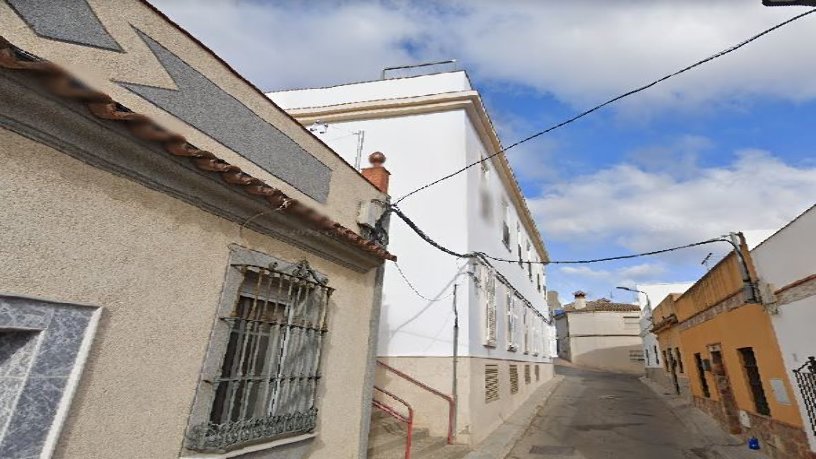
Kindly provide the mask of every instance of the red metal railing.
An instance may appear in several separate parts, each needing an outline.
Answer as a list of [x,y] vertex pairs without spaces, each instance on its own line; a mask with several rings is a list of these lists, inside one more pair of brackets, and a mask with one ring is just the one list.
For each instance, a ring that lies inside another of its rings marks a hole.
[[405,450],[405,459],[410,459],[411,455],[411,451],[413,428],[413,424],[414,416],[413,409],[410,404],[390,392],[376,386],[374,386],[374,390],[378,391],[390,397],[405,406],[408,412],[407,416],[402,414],[392,407],[378,400],[374,399],[372,401],[373,406],[383,411],[402,422],[407,423],[407,434]]
[[380,361],[376,361],[378,365],[425,390],[426,390],[442,398],[448,402],[449,410],[447,444],[453,444],[454,438],[454,420],[456,405],[454,397],[443,393],[425,384],[395,368],[392,367]]

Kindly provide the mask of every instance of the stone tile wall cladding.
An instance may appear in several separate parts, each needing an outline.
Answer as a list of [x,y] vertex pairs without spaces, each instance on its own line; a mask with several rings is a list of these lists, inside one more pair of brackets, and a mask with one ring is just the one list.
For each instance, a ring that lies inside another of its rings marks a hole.
[[76,377],[76,368],[82,359],[80,351],[92,326],[93,318],[98,308],[58,303],[11,296],[0,295],[0,458],[22,458],[39,457],[47,445],[47,437],[58,435],[61,421],[58,417],[58,409],[70,401],[71,379]]
[[[753,436],[759,439],[763,453],[774,459],[816,459],[816,453],[810,452],[808,441],[804,431],[798,428],[762,415],[747,412],[752,427],[741,426],[742,432],[738,435],[746,440]],[[694,396],[693,401],[696,407],[715,419],[725,428],[727,427],[725,414],[721,405],[716,401]]]

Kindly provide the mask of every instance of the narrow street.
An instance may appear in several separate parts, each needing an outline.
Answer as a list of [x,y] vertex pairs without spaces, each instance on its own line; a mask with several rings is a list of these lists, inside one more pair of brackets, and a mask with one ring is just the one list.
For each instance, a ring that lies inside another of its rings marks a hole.
[[558,365],[556,372],[566,377],[542,409],[507,458],[514,459],[540,459],[544,458],[595,459],[619,458],[624,459],[715,459],[737,457],[761,457],[740,446],[729,446],[727,455],[719,452],[728,440],[725,436],[717,449],[701,440],[700,436],[688,431],[663,401],[635,376],[593,371]]

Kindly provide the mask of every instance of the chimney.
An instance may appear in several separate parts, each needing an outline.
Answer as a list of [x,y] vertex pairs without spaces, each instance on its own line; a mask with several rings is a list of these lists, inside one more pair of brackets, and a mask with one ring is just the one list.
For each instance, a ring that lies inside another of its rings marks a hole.
[[386,159],[384,154],[380,152],[375,152],[369,155],[369,161],[372,167],[364,168],[361,171],[362,175],[379,190],[388,195],[388,189],[390,172],[382,166]]
[[584,309],[586,306],[586,293],[580,290],[573,293],[575,298],[574,303],[574,307],[576,310],[580,309]]

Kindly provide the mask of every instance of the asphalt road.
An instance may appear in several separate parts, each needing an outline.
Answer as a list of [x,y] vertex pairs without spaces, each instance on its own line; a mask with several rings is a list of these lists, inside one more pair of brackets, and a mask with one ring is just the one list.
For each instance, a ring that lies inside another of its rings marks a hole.
[[508,459],[719,459],[726,457],[704,443],[700,436],[686,430],[663,400],[634,376],[601,372],[558,366],[556,372],[566,377],[533,420],[529,428],[510,453]]

